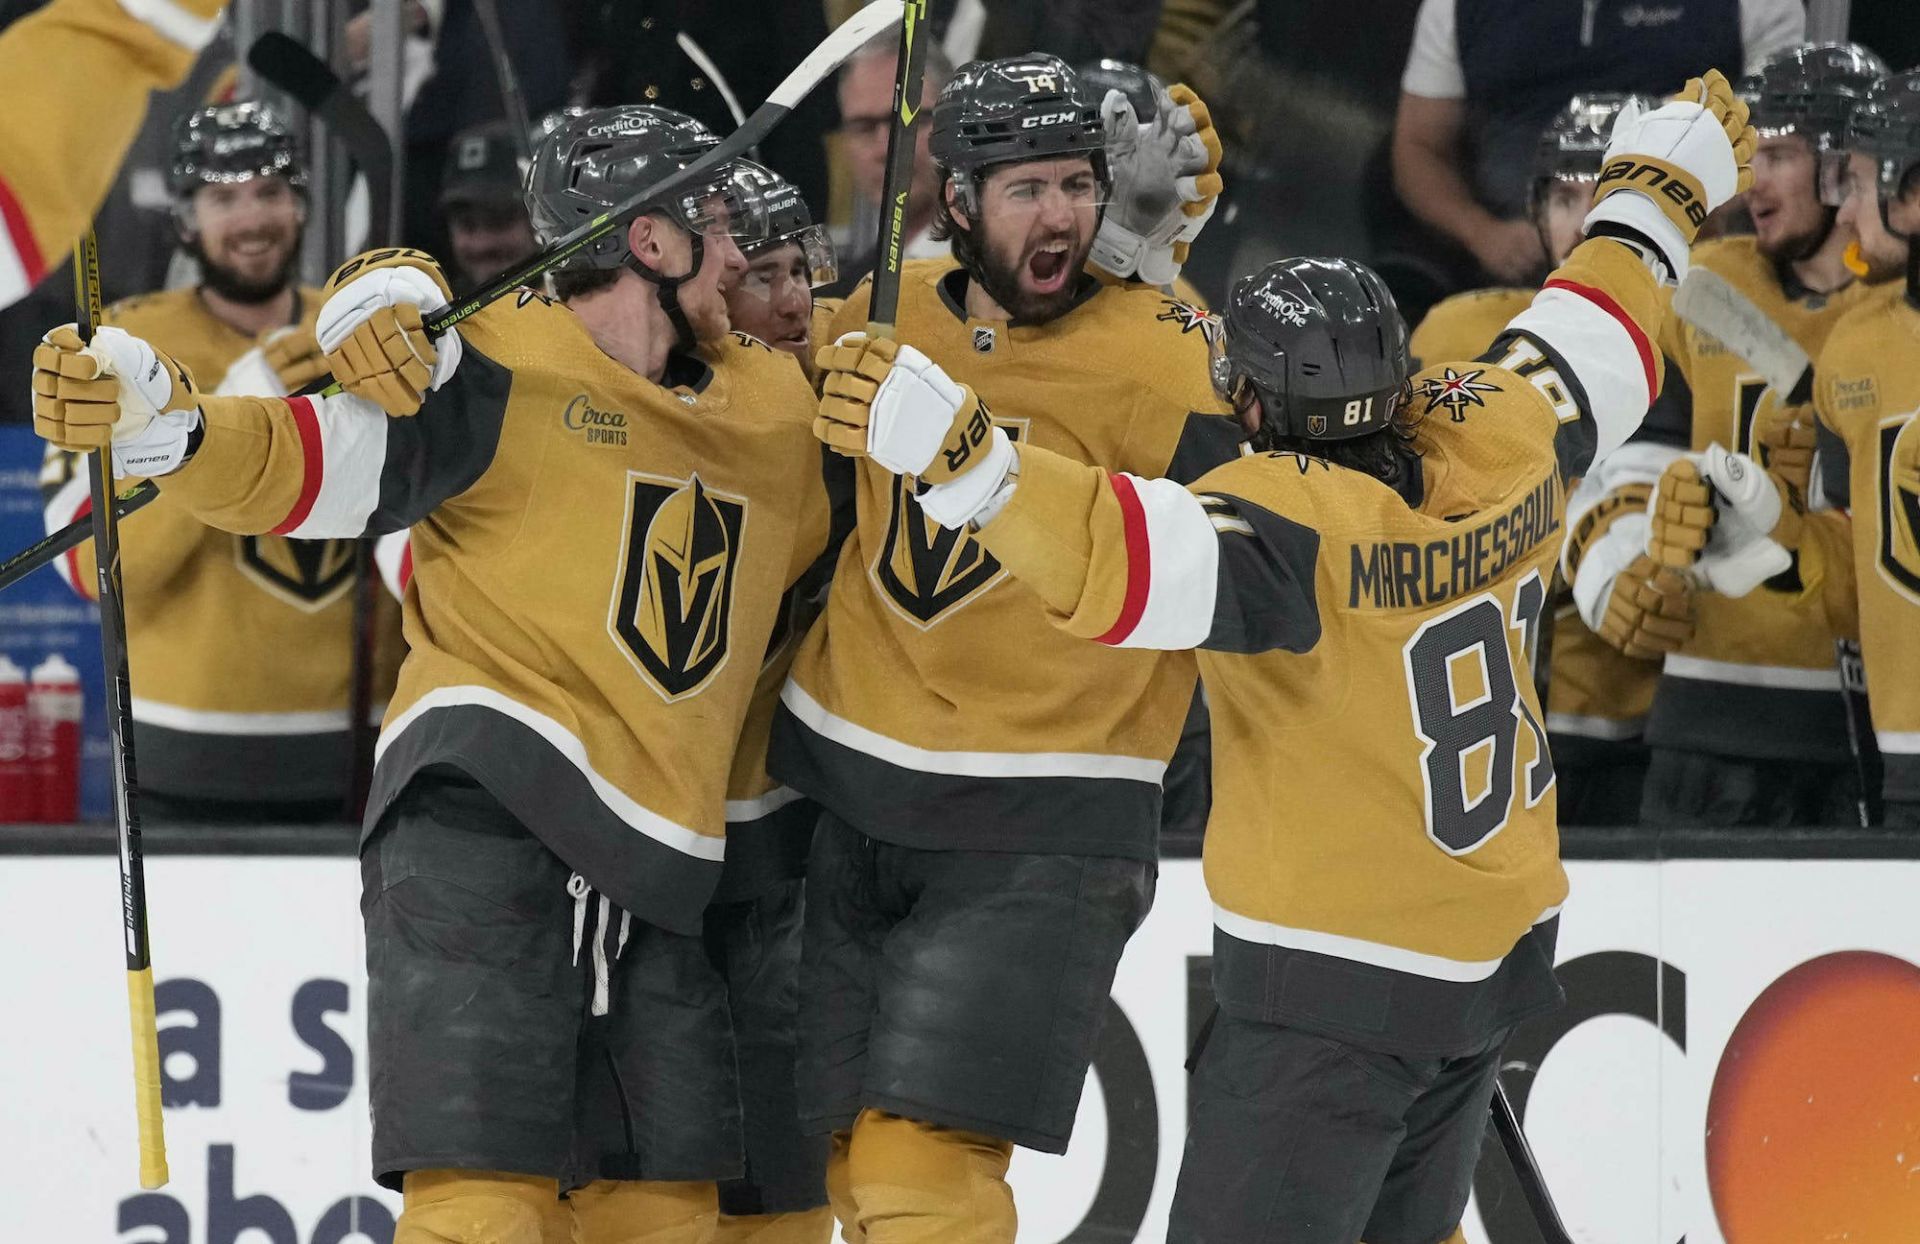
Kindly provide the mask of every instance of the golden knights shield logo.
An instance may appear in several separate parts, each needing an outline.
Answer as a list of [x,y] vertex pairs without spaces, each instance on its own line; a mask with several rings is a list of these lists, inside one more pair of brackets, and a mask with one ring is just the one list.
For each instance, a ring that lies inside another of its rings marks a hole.
[[[1000,563],[966,532],[948,529],[926,517],[912,495],[913,485],[904,477],[894,481],[888,527],[881,553],[869,570],[887,600],[919,629],[928,630],[951,612],[982,594],[1003,576]],[[1022,438],[1027,420],[993,421],[1016,442]]]
[[244,576],[272,595],[303,612],[316,613],[341,597],[348,590],[353,577],[355,544],[352,540],[301,539],[270,535],[235,536],[235,558]]
[[1920,604],[1920,482],[1911,471],[1895,470],[1895,441],[1910,418],[1920,418],[1920,413],[1889,418],[1878,426],[1880,528],[1878,553],[1879,573],[1893,587],[1911,601]]
[[647,682],[669,703],[699,693],[725,664],[728,655],[732,598],[747,510],[746,500],[711,491],[696,474],[683,481],[630,473],[622,573],[609,626]]

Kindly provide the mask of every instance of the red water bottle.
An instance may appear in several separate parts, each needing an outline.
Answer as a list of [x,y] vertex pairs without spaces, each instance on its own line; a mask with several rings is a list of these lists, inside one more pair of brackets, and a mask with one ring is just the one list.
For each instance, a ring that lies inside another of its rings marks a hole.
[[78,820],[79,776],[82,724],[84,705],[78,670],[55,652],[32,670],[27,702],[27,754],[31,779],[38,795],[38,820],[45,823],[68,824]]
[[27,713],[26,709],[27,687],[24,673],[6,657],[0,655],[0,822],[24,822],[38,819],[38,797],[31,784],[26,758]]

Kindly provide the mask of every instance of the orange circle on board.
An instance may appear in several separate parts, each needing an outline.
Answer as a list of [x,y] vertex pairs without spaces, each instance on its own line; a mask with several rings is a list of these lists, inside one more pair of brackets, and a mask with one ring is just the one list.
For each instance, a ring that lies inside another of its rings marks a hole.
[[1900,957],[1850,950],[1800,963],[1777,979],[1749,1006],[1730,1038],[1715,1073],[1706,1115],[1706,1171],[1714,1210],[1727,1244],[1920,1244],[1920,968]]

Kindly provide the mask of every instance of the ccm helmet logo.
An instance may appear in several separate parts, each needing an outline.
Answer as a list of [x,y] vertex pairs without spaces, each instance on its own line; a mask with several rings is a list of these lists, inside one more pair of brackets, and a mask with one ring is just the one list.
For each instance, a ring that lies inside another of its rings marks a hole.
[[1657,191],[1681,209],[1695,228],[1703,223],[1708,213],[1691,186],[1660,165],[1628,157],[1614,161],[1603,170],[1598,185],[1603,194],[1619,189],[1634,188],[1646,193]]
[[1072,123],[1076,118],[1076,113],[1070,111],[1044,114],[1039,114],[1023,118],[1021,125],[1023,129],[1062,123]]

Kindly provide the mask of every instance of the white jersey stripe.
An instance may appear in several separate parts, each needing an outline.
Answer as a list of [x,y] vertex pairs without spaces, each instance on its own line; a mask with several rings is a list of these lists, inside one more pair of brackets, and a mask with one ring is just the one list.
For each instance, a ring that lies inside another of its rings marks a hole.
[[[1224,932],[1243,941],[1316,953],[1437,980],[1464,983],[1486,980],[1498,969],[1505,956],[1483,961],[1462,961],[1351,937],[1290,927],[1242,916],[1216,904],[1214,910],[1215,925]],[[1558,915],[1561,908],[1557,905],[1544,910],[1532,923],[1536,926]]]
[[1716,661],[1683,654],[1670,654],[1664,659],[1664,673],[1671,676],[1781,690],[1838,691],[1841,687],[1837,668],[1797,668]]
[[1642,420],[1655,394],[1644,352],[1645,336],[1624,319],[1569,286],[1543,288],[1528,308],[1510,322],[1509,328],[1523,331],[1554,348],[1585,392],[1597,432],[1596,460],[1622,445]]
[[302,538],[354,538],[362,535],[378,502],[381,476],[385,461],[388,420],[384,412],[371,403],[347,393],[293,399],[311,403],[321,457],[318,484],[308,512],[277,533]]
[[1182,650],[1200,646],[1211,631],[1218,584],[1219,534],[1199,498],[1174,481],[1116,475],[1109,477],[1117,495],[1130,499],[1138,509],[1127,526],[1130,599],[1144,582],[1144,603],[1131,627],[1117,626],[1101,641],[1119,647]]
[[[139,723],[188,733],[221,735],[274,736],[317,734],[346,731],[351,716],[346,709],[271,713],[251,713],[192,709],[134,697],[130,702],[132,717]],[[385,704],[370,709],[368,725],[378,725],[385,712]]]
[[1920,754],[1920,731],[1875,731],[1876,737],[1881,751],[1890,754]]
[[1167,763],[1153,759],[1092,753],[1006,753],[926,750],[880,734],[830,713],[792,679],[782,690],[782,702],[800,722],[824,738],[897,767],[950,776],[992,778],[1052,777],[1131,780],[1159,784],[1164,778]]
[[1643,733],[1646,717],[1642,715],[1621,719],[1613,719],[1587,715],[1549,712],[1546,717],[1546,725],[1549,732],[1608,741],[1618,741],[1638,738]]

